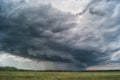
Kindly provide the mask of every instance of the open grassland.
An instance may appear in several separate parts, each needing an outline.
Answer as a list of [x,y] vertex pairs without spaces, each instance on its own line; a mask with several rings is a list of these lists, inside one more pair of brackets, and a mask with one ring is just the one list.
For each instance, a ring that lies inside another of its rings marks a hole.
[[26,71],[0,71],[0,80],[120,80],[120,72],[116,71],[118,72],[42,72]]

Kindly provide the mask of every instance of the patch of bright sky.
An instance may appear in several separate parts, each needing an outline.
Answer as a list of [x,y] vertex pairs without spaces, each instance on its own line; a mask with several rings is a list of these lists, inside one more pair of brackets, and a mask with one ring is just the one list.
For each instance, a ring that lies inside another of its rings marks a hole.
[[112,64],[100,65],[96,65],[88,67],[86,70],[116,70],[120,69],[119,65],[120,67],[120,63],[110,63]]
[[44,62],[40,61],[42,62],[39,62],[28,59],[21,57],[12,55],[4,52],[0,52],[0,66],[11,66],[16,67],[22,69],[27,69],[31,70],[32,69],[36,70],[39,69],[44,70]]

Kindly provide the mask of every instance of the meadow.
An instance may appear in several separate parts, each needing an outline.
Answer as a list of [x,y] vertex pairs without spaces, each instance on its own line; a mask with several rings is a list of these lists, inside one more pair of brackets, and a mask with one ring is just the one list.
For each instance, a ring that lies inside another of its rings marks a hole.
[[0,80],[120,80],[120,71],[112,72],[114,71],[104,72],[106,71],[102,72],[43,72],[27,71],[0,71]]

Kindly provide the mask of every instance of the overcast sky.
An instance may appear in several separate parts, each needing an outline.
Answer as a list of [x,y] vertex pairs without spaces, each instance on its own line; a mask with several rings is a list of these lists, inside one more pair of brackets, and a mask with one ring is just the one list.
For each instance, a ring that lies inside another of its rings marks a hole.
[[44,70],[48,69],[55,70],[81,70],[88,69],[92,70],[99,69],[120,69],[120,32],[120,0],[0,0],[0,23],[1,21],[0,28],[0,66],[13,66],[18,68],[27,69]]

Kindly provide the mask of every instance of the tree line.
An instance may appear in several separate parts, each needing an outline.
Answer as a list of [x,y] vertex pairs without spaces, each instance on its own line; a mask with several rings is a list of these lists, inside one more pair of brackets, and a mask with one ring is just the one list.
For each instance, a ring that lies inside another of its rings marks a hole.
[[69,70],[31,70],[19,69],[15,67],[6,66],[4,67],[0,67],[0,71],[31,71],[40,72],[38,71],[43,72],[111,72],[112,71],[113,72],[120,71],[120,70],[83,70],[81,71],[77,70],[79,71]]
[[17,71],[18,69],[14,67],[4,66],[6,67],[0,67],[0,71]]

